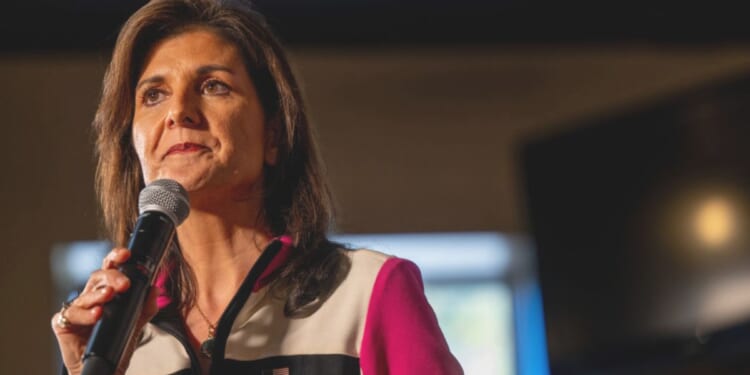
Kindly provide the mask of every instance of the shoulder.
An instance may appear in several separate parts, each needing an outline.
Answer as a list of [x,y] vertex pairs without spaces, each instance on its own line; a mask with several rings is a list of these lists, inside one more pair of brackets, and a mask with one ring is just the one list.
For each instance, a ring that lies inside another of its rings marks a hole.
[[381,252],[368,249],[356,249],[352,250],[341,250],[344,256],[348,257],[350,264],[350,271],[348,272],[347,281],[366,283],[375,288],[376,284],[387,283],[400,280],[405,277],[413,281],[417,281],[421,286],[421,276],[418,267],[411,261]]
[[396,258],[390,255],[377,251],[366,249],[340,249],[341,256],[345,258],[347,263],[348,269],[339,287],[345,289],[356,290],[359,294],[364,290],[371,289],[383,267]]
[[[360,347],[360,363],[363,375],[387,373],[395,375],[421,373],[441,375],[455,375],[464,373],[455,357],[451,354],[436,317],[424,293],[424,286],[420,271],[416,264],[408,260],[366,250],[361,254],[354,253],[353,257],[361,257],[362,263],[369,264],[375,271],[369,271],[374,274],[368,298],[365,326]],[[352,271],[356,271],[353,262]]]
[[383,306],[384,302],[388,304],[396,303],[400,300],[424,299],[422,279],[418,268],[413,262],[384,253],[368,249],[342,250],[341,254],[348,259],[348,270],[326,304],[330,306],[347,306],[347,309],[357,309],[356,313],[352,312],[352,316],[356,315],[361,322],[366,321],[368,315],[377,314]]
[[378,270],[387,262],[395,257],[391,255],[370,249],[341,249],[340,251],[350,262],[352,266],[362,270]]
[[421,275],[418,267],[412,261],[370,249],[355,249],[353,250],[341,250],[344,255],[349,258],[351,265],[351,269],[350,273],[356,277],[365,277],[370,278],[374,282],[381,279],[388,279],[406,277],[419,279],[419,284],[421,284]]

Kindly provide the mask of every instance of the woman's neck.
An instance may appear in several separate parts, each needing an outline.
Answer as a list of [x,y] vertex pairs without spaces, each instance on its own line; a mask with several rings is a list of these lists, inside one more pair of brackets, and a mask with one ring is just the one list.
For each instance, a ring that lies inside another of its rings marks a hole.
[[196,302],[206,314],[212,317],[220,316],[249,271],[271,239],[271,235],[261,219],[257,208],[253,210],[241,201],[227,207],[212,206],[210,210],[193,207],[189,216],[177,231],[181,249],[183,256],[192,269],[197,283]]

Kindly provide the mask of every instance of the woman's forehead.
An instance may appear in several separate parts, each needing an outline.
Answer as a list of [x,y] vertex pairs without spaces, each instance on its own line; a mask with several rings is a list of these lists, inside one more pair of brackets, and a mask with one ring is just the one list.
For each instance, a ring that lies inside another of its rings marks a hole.
[[150,70],[169,68],[195,69],[196,66],[215,65],[224,66],[231,69],[245,70],[244,62],[235,44],[227,40],[216,32],[205,29],[192,29],[166,38],[154,44],[144,60],[143,66],[140,76],[148,75]]

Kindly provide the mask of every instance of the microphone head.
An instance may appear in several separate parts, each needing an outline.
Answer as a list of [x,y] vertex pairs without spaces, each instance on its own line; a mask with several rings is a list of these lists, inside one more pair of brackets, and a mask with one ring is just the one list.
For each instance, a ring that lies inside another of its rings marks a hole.
[[169,179],[160,179],[152,182],[143,189],[139,195],[139,215],[147,211],[158,211],[163,213],[169,217],[176,226],[180,225],[188,216],[190,209],[189,201],[186,190],[176,181]]

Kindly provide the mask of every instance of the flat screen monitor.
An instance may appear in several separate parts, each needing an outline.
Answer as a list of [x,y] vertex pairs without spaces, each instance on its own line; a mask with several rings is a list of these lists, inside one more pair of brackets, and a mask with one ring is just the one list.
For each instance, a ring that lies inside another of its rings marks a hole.
[[730,374],[750,372],[750,237],[750,78],[746,74],[702,87],[621,114],[602,116],[565,127],[566,131],[529,140],[521,152],[529,223],[538,256],[538,268],[543,300],[548,352],[551,374]]

